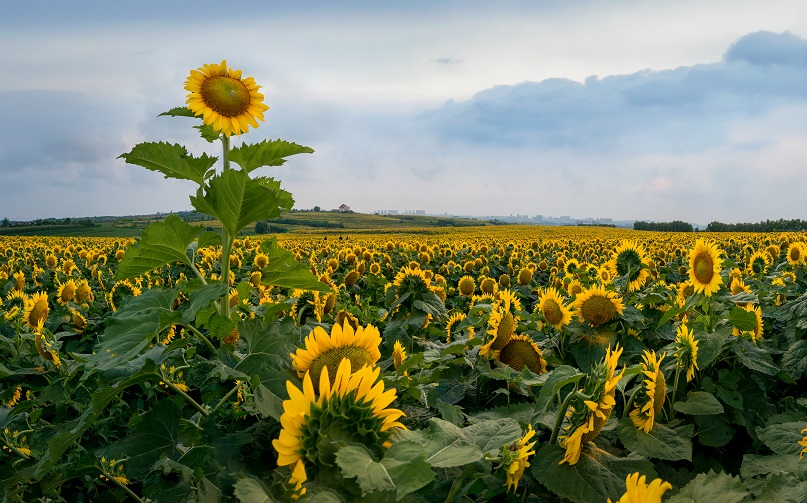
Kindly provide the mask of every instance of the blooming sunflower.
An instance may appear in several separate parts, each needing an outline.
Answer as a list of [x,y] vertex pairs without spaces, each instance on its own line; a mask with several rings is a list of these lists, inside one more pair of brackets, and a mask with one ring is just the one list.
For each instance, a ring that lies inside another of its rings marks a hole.
[[462,313],[453,313],[449,318],[446,324],[445,328],[447,336],[447,342],[449,342],[451,338],[451,332],[454,326],[466,318],[466,314]]
[[188,108],[197,115],[201,115],[203,122],[226,136],[237,135],[247,132],[250,125],[254,128],[258,127],[257,119],[263,121],[263,112],[270,108],[263,103],[264,96],[258,92],[259,88],[252,77],[241,78],[241,70],[233,70],[227,66],[226,61],[222,61],[221,64],[207,64],[200,68],[191,71],[184,87],[188,92],[186,103]]
[[646,282],[650,275],[648,268],[650,263],[643,246],[631,240],[624,240],[613,250],[611,258],[607,264],[613,276],[618,277],[629,275],[627,278],[628,283],[627,286],[629,292],[638,291]]
[[76,292],[75,296],[76,302],[85,304],[94,301],[94,295],[90,286],[86,279],[80,279],[76,286]]
[[595,327],[611,321],[616,318],[617,314],[622,314],[624,307],[621,298],[615,293],[610,291],[606,291],[604,286],[596,285],[586,289],[578,295],[573,305],[580,320],[586,322]]
[[536,374],[541,374],[546,372],[546,362],[539,347],[528,335],[519,335],[513,334],[508,342],[500,351],[498,357],[499,361],[518,371],[522,371],[525,367]]
[[694,340],[693,332],[683,323],[676,329],[676,338],[674,344],[676,349],[674,354],[676,358],[678,368],[682,370],[686,369],[686,377],[688,383],[694,378],[696,368],[698,369],[697,359],[698,351],[698,341]]
[[[668,490],[672,489],[672,485],[668,482],[666,482],[661,479],[655,479],[649,484],[645,483],[646,477],[636,472],[626,477],[626,491],[622,497],[615,503],[661,503],[662,495]],[[612,503],[609,497],[608,503]]]
[[26,298],[25,305],[24,317],[26,324],[30,329],[35,330],[42,326],[43,323],[47,320],[49,313],[48,297],[46,293],[40,292],[35,292],[30,298]]
[[540,311],[547,323],[554,326],[559,331],[564,325],[568,325],[571,320],[571,310],[565,305],[563,300],[559,293],[556,289],[550,287],[542,292],[535,310]]
[[504,468],[506,476],[506,483],[508,493],[511,489],[515,492],[526,468],[530,466],[528,458],[536,453],[533,448],[537,441],[529,441],[534,437],[535,433],[530,423],[524,436],[520,438],[512,444],[502,446],[501,451],[502,462],[500,466]]
[[425,271],[419,268],[415,269],[406,266],[399,271],[393,281],[393,285],[399,287],[399,292],[409,291],[413,292],[428,290],[431,285],[431,279],[427,276]]
[[754,328],[749,331],[741,331],[735,327],[732,334],[735,336],[739,336],[743,334],[747,334],[750,335],[753,341],[758,342],[762,338],[764,327],[762,316],[761,307],[757,306],[756,307],[752,304],[746,304],[743,309],[749,312],[754,312],[756,319]]
[[805,253],[804,244],[800,242],[795,242],[789,245],[786,255],[788,262],[792,267],[796,267],[800,264],[804,263],[804,255]]
[[568,423],[564,435],[559,437],[560,446],[566,450],[564,457],[558,464],[567,463],[573,465],[577,463],[581,454],[582,447],[598,435],[610,416],[613,407],[616,403],[614,396],[617,383],[622,377],[624,370],[617,374],[616,369],[622,350],[617,343],[612,352],[610,346],[606,351],[606,357],[592,368],[590,373],[585,377],[584,387],[580,392],[590,397],[587,401],[576,397],[570,408]]
[[698,239],[695,244],[689,255],[689,274],[690,282],[693,287],[695,292],[710,296],[717,291],[722,283],[722,279],[720,275],[722,268],[722,261],[717,245],[708,243],[702,239]]
[[661,413],[666,397],[666,382],[660,366],[666,354],[662,353],[657,359],[655,351],[649,351],[645,350],[643,355],[642,372],[646,378],[642,381],[641,390],[634,403],[635,407],[629,415],[635,426],[648,434],[654,426],[655,416]]
[[472,296],[476,288],[475,282],[472,277],[466,275],[459,279],[457,288],[461,295],[466,296]]
[[381,455],[393,428],[407,429],[397,420],[405,414],[397,409],[386,408],[397,398],[395,389],[384,390],[383,381],[379,381],[380,369],[366,366],[354,372],[350,361],[346,357],[338,365],[332,384],[327,367],[323,367],[318,389],[320,396],[316,396],[310,370],[304,374],[302,391],[289,381],[285,382],[290,399],[283,402],[284,411],[280,419],[282,429],[278,438],[271,443],[278,453],[277,465],[282,466],[294,465],[290,481],[295,487],[296,494],[304,494],[305,490],[302,485],[309,477],[315,478],[319,472],[335,465],[335,453],[344,442],[361,444],[368,448],[376,455]]
[[771,259],[768,253],[758,251],[751,255],[747,262],[746,273],[750,275],[765,274],[771,265]]
[[57,290],[56,299],[59,305],[65,306],[74,299],[76,295],[77,287],[73,279],[69,279],[64,283],[59,285]]
[[512,335],[514,334],[517,321],[509,310],[503,309],[503,306],[495,305],[488,320],[489,327],[486,333],[490,335],[489,341],[480,348],[480,355],[493,359],[497,358],[501,349],[510,341]]
[[305,349],[299,348],[296,352],[291,354],[292,364],[299,377],[303,377],[310,370],[315,387],[320,387],[319,376],[324,367],[336,368],[343,359],[349,359],[355,372],[366,365],[374,366],[381,356],[379,349],[381,339],[378,329],[371,325],[354,329],[346,319],[343,323],[337,323],[332,326],[330,335],[321,327],[315,327],[305,340]]

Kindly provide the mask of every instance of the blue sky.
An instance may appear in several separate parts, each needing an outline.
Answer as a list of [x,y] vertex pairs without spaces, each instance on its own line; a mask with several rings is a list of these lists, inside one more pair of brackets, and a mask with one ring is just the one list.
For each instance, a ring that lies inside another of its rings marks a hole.
[[807,187],[807,1],[722,1],[424,1],[264,2],[158,1],[35,1],[4,4],[0,25],[0,218],[23,219],[66,216],[119,215],[190,209],[191,182],[172,181],[116,158],[140,141],[178,141],[197,154],[217,154],[216,147],[196,138],[189,119],[157,117],[160,112],[185,103],[184,81],[191,69],[223,59],[260,83],[270,109],[261,128],[241,137],[248,143],[278,137],[311,146],[317,153],[293,158],[281,168],[265,168],[264,174],[279,177],[300,208],[350,206],[359,211],[424,209],[428,212],[479,215],[533,214],[635,219],[739,222],[781,218],[805,218]]

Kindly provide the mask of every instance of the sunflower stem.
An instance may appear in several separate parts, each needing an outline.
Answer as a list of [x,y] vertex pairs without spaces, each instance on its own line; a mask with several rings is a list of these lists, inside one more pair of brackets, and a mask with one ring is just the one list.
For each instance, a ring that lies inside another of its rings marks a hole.
[[562,424],[564,419],[565,419],[566,411],[571,403],[572,399],[576,397],[578,393],[577,390],[572,390],[565,398],[558,409],[556,418],[549,443],[552,444],[557,443],[557,438]]
[[213,414],[224,405],[231,396],[238,390],[241,385],[238,384],[230,390],[217,404],[211,411],[210,414]]
[[114,484],[124,491],[128,495],[133,499],[141,503],[146,503],[141,498],[124,484],[117,479],[103,468],[98,469],[106,479]]
[[641,386],[637,386],[631,394],[623,411],[623,418],[628,417],[631,408],[634,402],[636,397],[641,389]]
[[167,378],[163,377],[163,383],[172,390],[181,396],[192,406],[201,413],[205,417],[209,416],[210,414],[206,408],[199,404],[191,397],[186,393],[171,382]]
[[195,335],[201,339],[204,343],[211,351],[215,353],[216,349],[208,338],[197,329],[191,325],[181,325],[185,328],[191,331]]
[[222,143],[223,153],[222,158],[223,166],[223,170],[227,170],[230,169],[229,153],[230,147],[230,141],[229,137],[225,135],[221,135],[220,138]]
[[676,365],[676,369],[674,382],[672,395],[670,401],[670,420],[674,419],[675,413],[674,405],[677,392],[678,385],[680,372],[681,369]]

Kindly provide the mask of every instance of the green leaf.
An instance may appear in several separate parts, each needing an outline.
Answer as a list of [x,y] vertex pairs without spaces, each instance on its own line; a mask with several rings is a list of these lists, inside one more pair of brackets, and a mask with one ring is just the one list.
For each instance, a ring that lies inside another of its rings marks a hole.
[[234,493],[240,503],[275,503],[275,500],[269,495],[260,481],[248,475],[247,478],[240,479],[235,484],[234,489]]
[[787,349],[782,357],[781,364],[782,370],[788,374],[792,379],[798,379],[807,373],[807,339],[800,339],[793,344]]
[[284,332],[283,324],[274,323],[267,327],[259,319],[249,319],[239,325],[240,338],[246,346],[246,356],[233,368],[250,376],[257,374],[260,378],[262,384],[277,397],[287,397],[285,381],[290,380],[296,384],[299,380],[291,367],[289,354],[295,351],[296,347],[291,341],[288,331]]
[[696,503],[705,502],[738,503],[744,500],[748,495],[739,477],[735,477],[722,472],[718,474],[711,470],[708,474],[699,474],[688,484],[665,503]]
[[424,454],[418,445],[410,442],[396,442],[385,454],[383,459],[379,462],[375,461],[364,446],[347,446],[340,449],[336,454],[336,460],[345,478],[356,478],[363,496],[371,492],[384,491],[395,491],[397,501],[431,482],[435,476],[428,463],[424,462]]
[[707,415],[720,414],[724,412],[722,404],[710,393],[702,391],[695,391],[687,393],[687,400],[674,403],[675,410],[690,415]]
[[265,140],[257,144],[244,144],[239,147],[232,148],[229,154],[229,159],[242,167],[245,171],[250,172],[258,168],[265,166],[279,166],[286,162],[285,157],[302,153],[314,153],[313,149],[283,140],[278,139],[276,140]]
[[253,389],[255,408],[265,417],[272,417],[279,422],[280,418],[284,411],[282,400],[276,395],[262,384]]
[[192,205],[196,210],[210,215],[218,219],[231,237],[237,235],[239,231],[257,220],[272,219],[280,216],[282,212],[290,210],[294,203],[291,194],[280,188],[280,183],[271,178],[250,178],[246,172],[230,169],[214,176],[208,181],[208,185],[199,188],[196,196],[190,196]]
[[464,465],[475,462],[482,458],[483,453],[461,428],[441,419],[431,418],[429,428],[425,430],[413,430],[396,433],[397,437],[396,441],[409,441],[419,445],[425,454],[425,461],[436,468],[446,468]]
[[215,130],[212,125],[208,124],[200,124],[202,125],[193,126],[194,128],[199,130],[201,137],[210,143],[220,139],[221,135],[219,131]]
[[774,424],[769,424],[764,428],[757,427],[756,432],[760,439],[776,454],[798,456],[803,447],[798,442],[802,440],[805,436],[801,431],[807,427],[807,422],[799,421],[801,422],[789,422]]
[[579,461],[575,465],[559,464],[565,454],[565,450],[556,444],[545,444],[535,455],[531,471],[537,480],[557,495],[577,503],[604,502],[609,498],[617,502],[625,491],[625,481],[628,475],[638,471],[652,481],[657,476],[652,464],[644,458],[631,456],[625,457],[616,457],[600,449],[588,446],[583,447]]
[[646,433],[635,426],[630,418],[623,418],[618,421],[617,430],[620,439],[628,450],[652,459],[660,459],[672,461],[683,460],[691,461],[692,453],[692,443],[691,439],[694,431],[694,425],[690,424],[674,429],[669,428],[656,422],[650,432]]
[[221,299],[228,290],[227,286],[218,283],[205,285],[189,294],[188,307],[182,313],[182,321],[189,324],[195,320],[197,312],[201,309],[208,307],[213,301]]
[[728,423],[724,415],[710,415],[708,416],[694,416],[695,422],[698,428],[697,435],[699,442],[704,445],[712,447],[720,447],[726,445],[733,437],[736,431],[733,426]]
[[756,315],[754,312],[735,307],[729,313],[729,320],[735,328],[741,331],[753,331],[756,324]]
[[201,116],[198,116],[186,106],[182,106],[180,107],[175,107],[169,110],[158,115],[158,117],[161,116],[184,117],[201,118]]
[[570,366],[562,365],[550,372],[545,374],[547,377],[537,399],[535,409],[538,413],[544,411],[555,395],[565,386],[577,382],[586,375],[581,373],[576,369]]
[[126,457],[126,474],[137,480],[143,479],[153,468],[155,463],[164,456],[171,455],[177,448],[177,436],[181,414],[180,410],[172,400],[162,400],[142,416],[142,420],[137,425],[134,432],[128,435],[122,440],[112,445],[108,452],[108,457],[117,458]]
[[95,349],[95,354],[87,356],[89,365],[98,370],[108,370],[132,359],[148,346],[157,335],[179,321],[182,314],[171,309],[178,292],[176,290],[160,289],[145,290],[147,291],[138,296],[128,299],[113,317],[108,318],[108,325],[99,339],[99,343]]
[[702,332],[696,329],[694,333],[694,338],[698,344],[698,353],[697,358],[698,368],[704,370],[721,354],[724,345],[727,338],[731,333],[731,327],[726,327],[711,333]]
[[201,234],[198,239],[198,248],[203,248],[213,246],[222,246],[222,236],[220,232],[212,231],[206,231]]
[[175,215],[171,215],[162,222],[156,222],[147,226],[137,244],[127,247],[124,257],[118,268],[116,275],[117,280],[132,278],[143,274],[168,264],[179,262],[190,266],[192,265],[187,253],[189,245],[193,242],[201,227],[191,226]]
[[163,142],[146,142],[136,145],[129,153],[121,154],[118,158],[123,158],[127,163],[141,166],[153,171],[161,172],[168,178],[191,180],[200,185],[204,185],[206,179],[210,177],[213,172],[212,168],[218,158],[203,154],[198,158],[189,154],[185,147],[178,144],[170,144]]
[[312,274],[307,265],[296,262],[294,254],[280,247],[277,243],[277,238],[262,241],[260,248],[263,253],[267,255],[269,259],[267,267],[262,270],[261,282],[266,285],[324,292],[330,291],[331,287],[320,282],[316,276]]
[[522,429],[518,422],[514,419],[506,418],[507,419],[482,421],[471,425],[463,429],[463,433],[484,453],[494,450],[498,451],[502,446],[511,444],[523,435]]
[[742,338],[737,340],[737,343],[732,345],[732,350],[737,356],[739,361],[748,368],[769,375],[777,375],[780,371],[775,365],[769,352],[766,350],[757,346],[754,342]]
[[766,475],[770,473],[777,473],[781,474],[796,473],[799,471],[799,460],[798,456],[789,454],[781,455],[764,455],[746,454],[743,458],[741,470],[741,474],[743,478],[750,478],[759,475]]

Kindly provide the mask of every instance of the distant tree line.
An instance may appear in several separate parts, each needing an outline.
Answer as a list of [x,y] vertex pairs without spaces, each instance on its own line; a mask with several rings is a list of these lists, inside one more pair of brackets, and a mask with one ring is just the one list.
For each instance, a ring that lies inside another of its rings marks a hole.
[[754,223],[746,223],[728,224],[715,221],[708,224],[706,230],[712,232],[771,232],[794,231],[803,231],[807,230],[807,220],[795,219],[791,220],[780,219],[776,220],[770,220]]
[[616,226],[615,224],[601,223],[585,223],[579,222],[575,225],[583,227],[606,227],[615,228]]
[[654,222],[638,221],[634,223],[634,230],[671,232],[693,232],[694,230],[693,226],[689,223],[678,220],[670,222]]
[[11,222],[8,218],[4,218],[0,223],[0,227],[6,228],[11,227],[47,226],[67,226],[90,227],[94,227],[95,223],[92,219],[88,217],[77,219],[68,217],[61,219],[52,218],[42,219],[38,219],[31,221],[19,221]]

